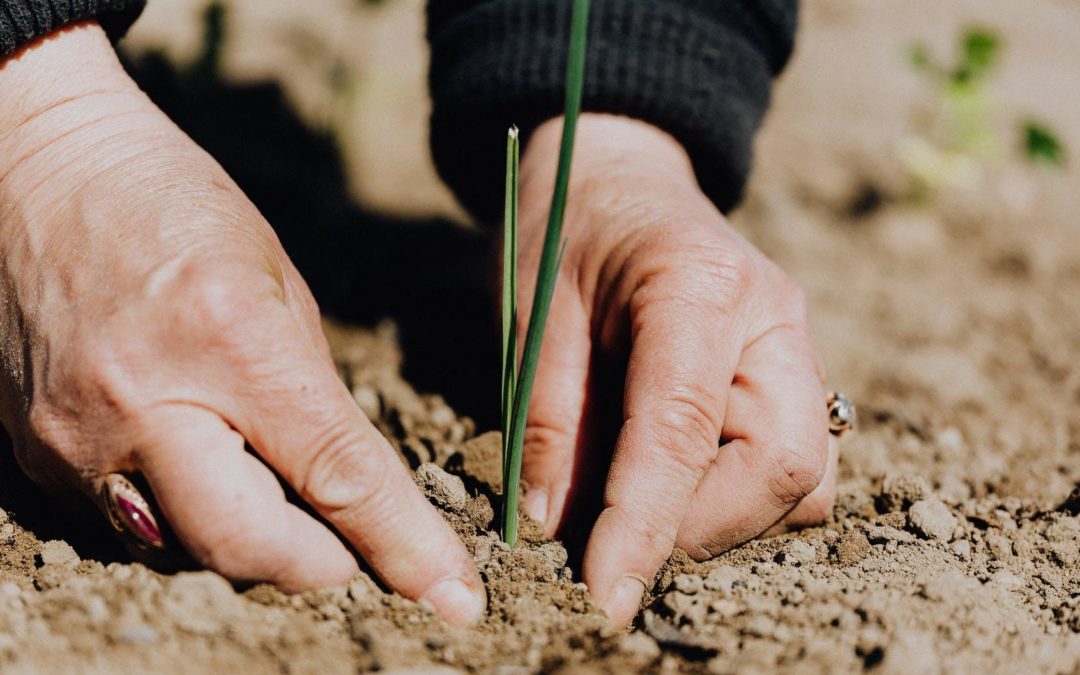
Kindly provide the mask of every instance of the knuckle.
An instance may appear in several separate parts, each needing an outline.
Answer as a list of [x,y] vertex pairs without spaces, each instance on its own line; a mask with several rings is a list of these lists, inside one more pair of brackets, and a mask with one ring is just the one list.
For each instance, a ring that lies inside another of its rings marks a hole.
[[715,298],[727,298],[736,299],[741,298],[752,285],[755,267],[748,253],[736,247],[725,247],[715,253],[711,263],[706,269],[708,273],[704,278],[711,296]]
[[371,466],[373,459],[362,451],[363,441],[358,434],[340,425],[334,425],[318,445],[296,486],[301,497],[318,510],[328,516],[348,509],[362,511],[372,504],[378,503],[384,481],[379,480],[377,468]]
[[693,309],[705,309],[711,311],[728,311],[742,305],[753,286],[758,272],[758,266],[752,255],[738,246],[724,245],[710,242],[692,245],[679,255],[680,263],[676,268],[669,265],[655,266],[646,274],[642,274],[642,280],[631,299],[631,309],[634,314],[650,306],[682,303]]
[[721,552],[712,543],[708,535],[700,524],[684,522],[678,533],[675,543],[675,547],[684,551],[694,560],[700,562],[710,559]]
[[827,468],[828,452],[826,439],[823,448],[819,448],[817,443],[803,444],[788,444],[775,449],[771,453],[775,467],[770,480],[770,489],[781,505],[794,505],[813,493],[821,485]]
[[527,425],[524,437],[524,449],[523,462],[528,465],[546,465],[549,461],[558,459],[574,440],[574,433],[563,425],[539,420],[530,420]]
[[717,543],[709,538],[692,538],[681,536],[676,542],[676,546],[684,551],[689,555],[691,559],[697,562],[703,562],[711,559],[721,554],[730,548],[732,544],[725,544]]
[[[247,270],[238,270],[231,266],[201,262],[186,266],[178,275],[177,282],[181,301],[175,304],[178,313],[177,320],[183,329],[189,334],[227,343],[237,336],[237,329],[264,315],[268,300],[281,300],[281,289],[274,286],[270,275],[251,275]],[[258,288],[261,281],[263,288]]]
[[715,458],[719,450],[719,424],[708,407],[699,401],[706,400],[697,395],[673,396],[651,416],[658,442],[666,449],[672,459],[694,475],[702,475]]
[[638,513],[618,506],[608,507],[615,510],[619,513],[620,528],[625,534],[626,540],[633,541],[640,550],[655,558],[665,558],[670,555],[674,547],[674,542],[677,532],[668,531],[671,529],[660,523],[655,511],[649,510],[644,513]]

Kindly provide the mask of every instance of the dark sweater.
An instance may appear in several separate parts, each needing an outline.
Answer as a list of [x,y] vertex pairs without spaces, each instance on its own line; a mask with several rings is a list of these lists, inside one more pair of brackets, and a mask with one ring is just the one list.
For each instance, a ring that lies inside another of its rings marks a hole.
[[[798,0],[593,0],[583,109],[641,118],[673,134],[688,150],[703,189],[723,211],[730,210],[740,199],[750,168],[753,136],[767,107],[772,77],[782,69],[792,51]],[[542,122],[562,114],[571,0],[428,0],[428,34],[432,49],[430,81],[434,107],[431,122],[433,153],[438,170],[465,206],[483,220],[495,220],[501,207],[506,128],[516,123],[526,136]]]
[[[689,151],[701,186],[723,211],[738,203],[749,171],[753,136],[767,107],[772,77],[782,69],[792,50],[798,0],[593,0],[584,110],[627,115],[650,122],[674,135]],[[494,220],[501,206],[506,128],[516,123],[526,138],[539,124],[562,113],[571,0],[428,0],[428,34],[431,45],[432,147],[437,168],[465,206],[481,220]],[[0,57],[64,25],[95,16],[114,39],[122,35],[142,10],[146,0],[0,0]]]
[[[122,36],[143,10],[146,0],[0,0],[0,59],[9,55],[20,47],[67,25],[95,17],[114,41]],[[1,96],[9,93],[0,91]]]

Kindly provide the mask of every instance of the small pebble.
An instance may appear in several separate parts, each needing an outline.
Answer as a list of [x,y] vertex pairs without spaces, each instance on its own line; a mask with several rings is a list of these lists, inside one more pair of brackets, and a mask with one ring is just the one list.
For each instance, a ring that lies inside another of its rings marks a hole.
[[370,386],[363,385],[355,387],[352,391],[353,397],[358,406],[370,420],[376,420],[380,418],[382,413],[382,402],[377,392]]
[[694,594],[700,591],[703,586],[703,580],[700,576],[687,574],[681,574],[674,578],[674,587],[680,592],[688,594]]
[[990,583],[996,584],[1009,590],[1016,590],[1024,587],[1026,583],[1022,578],[1006,570],[1001,570],[990,576]]
[[158,638],[157,631],[150,626],[145,624],[137,624],[121,629],[117,634],[117,639],[122,642],[137,645],[146,645],[155,643]]
[[786,565],[801,566],[809,565],[817,560],[818,555],[818,551],[812,544],[798,539],[787,544],[781,551],[778,561]]
[[415,474],[415,481],[422,488],[426,489],[433,498],[443,505],[456,510],[464,509],[467,505],[469,497],[463,482],[460,477],[449,474],[436,464],[425,463],[418,468]]
[[106,622],[110,618],[110,613],[107,605],[104,599],[98,595],[92,595],[84,601],[84,609],[91,625],[100,625]]
[[430,423],[440,429],[447,429],[458,420],[450,407],[443,404],[435,407],[429,414],[429,419]]
[[80,562],[80,558],[73,548],[67,543],[61,540],[51,540],[45,542],[40,553],[40,559],[43,564],[50,564],[63,565],[71,567],[76,565]]
[[659,646],[653,638],[641,632],[633,632],[623,637],[620,642],[620,650],[642,661],[648,661],[653,659],[660,655],[661,651]]
[[911,506],[909,514],[912,527],[926,538],[944,541],[950,541],[957,526],[957,521],[955,517],[944,503],[937,499],[928,499],[918,501]]
[[986,536],[986,542],[992,554],[999,560],[1007,560],[1011,558],[1013,553],[1013,548],[1011,540],[1001,534],[991,533]]
[[915,474],[894,474],[886,477],[882,486],[882,492],[878,501],[880,509],[888,511],[899,511],[908,508],[916,502],[928,498],[932,492],[927,482],[922,476]]
[[730,618],[738,614],[740,610],[739,604],[734,600],[722,598],[713,601],[709,606],[710,610],[725,619]]
[[711,591],[719,591],[725,594],[730,594],[734,585],[740,578],[740,574],[737,569],[729,565],[721,565],[709,571],[704,581],[704,588]]
[[864,559],[871,552],[871,546],[867,537],[862,532],[851,532],[844,535],[837,544],[836,551],[837,560],[841,566],[846,566],[856,564]]

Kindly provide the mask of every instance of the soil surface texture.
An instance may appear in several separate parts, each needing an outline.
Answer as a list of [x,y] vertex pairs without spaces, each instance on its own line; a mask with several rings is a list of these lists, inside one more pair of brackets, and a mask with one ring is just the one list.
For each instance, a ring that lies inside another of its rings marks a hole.
[[1080,70],[1062,65],[1080,63],[1080,7],[1059,0],[1001,3],[925,0],[855,3],[844,0],[807,0],[797,54],[777,90],[747,200],[733,219],[741,230],[806,287],[813,327],[832,382],[860,406],[860,431],[843,440],[837,507],[823,526],[745,545],[703,564],[676,553],[658,575],[631,633],[609,633],[560,543],[541,541],[527,522],[524,544],[511,551],[491,531],[499,473],[499,437],[460,416],[438,395],[419,395],[401,376],[403,353],[392,325],[366,330],[326,324],[340,371],[359,405],[400,450],[421,487],[467,544],[487,584],[491,611],[475,629],[457,629],[363,575],[345,587],[289,597],[267,586],[237,589],[211,572],[155,573],[98,540],[109,535],[100,525],[58,526],[40,514],[52,510],[5,465],[0,482],[0,672],[265,672],[310,673],[401,672],[818,672],[945,673],[1080,672],[1080,236],[1080,155],[1064,172],[1047,172],[1006,156],[986,169],[980,189],[948,191],[920,204],[907,199],[895,149],[928,99],[902,57],[905,44],[918,37],[944,55],[962,26],[980,22],[1004,33],[1008,53],[994,88],[999,110],[1047,117],[1068,146],[1080,154]]

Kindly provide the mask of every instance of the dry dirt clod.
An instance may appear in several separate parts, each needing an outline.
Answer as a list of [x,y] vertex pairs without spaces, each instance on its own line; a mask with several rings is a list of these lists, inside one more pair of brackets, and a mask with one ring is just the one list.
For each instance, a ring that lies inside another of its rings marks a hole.
[[719,565],[708,572],[704,582],[704,586],[707,590],[719,592],[726,596],[731,594],[733,587],[741,578],[741,574],[739,570],[729,565]]
[[950,541],[957,526],[957,519],[942,501],[935,499],[924,499],[913,504],[909,511],[910,522],[915,531],[927,538],[946,542]]
[[809,565],[817,561],[819,555],[819,551],[814,545],[802,540],[795,540],[788,543],[777,556],[777,561],[783,564],[793,566],[804,566]]
[[635,632],[623,636],[619,642],[619,648],[636,660],[645,662],[650,661],[660,655],[661,651],[659,646],[653,638],[644,633],[639,632]]
[[223,578],[211,572],[181,573],[168,582],[162,598],[162,609],[165,615],[172,619],[181,630],[200,635],[212,635],[239,618],[243,615],[242,600],[235,593],[231,585]]
[[837,562],[842,566],[848,566],[856,564],[860,562],[871,552],[872,548],[866,535],[860,532],[849,532],[841,537],[836,547],[836,554]]
[[877,501],[879,510],[883,512],[905,510],[918,501],[928,498],[932,493],[930,486],[922,476],[915,474],[891,474],[884,479],[881,493]]
[[991,575],[989,582],[1010,590],[1017,590],[1024,587],[1027,583],[1022,578],[1006,570],[1000,570]]
[[675,589],[682,593],[689,594],[694,594],[701,590],[703,586],[703,580],[699,575],[682,574],[675,577],[674,584]]
[[77,565],[81,560],[75,551],[68,543],[61,540],[52,540],[46,542],[42,545],[42,549],[39,555],[42,563],[46,565],[52,564],[73,567]]
[[468,493],[461,478],[450,474],[435,464],[425,463],[418,468],[415,474],[415,482],[440,504],[452,510],[460,512],[467,506],[469,499]]

